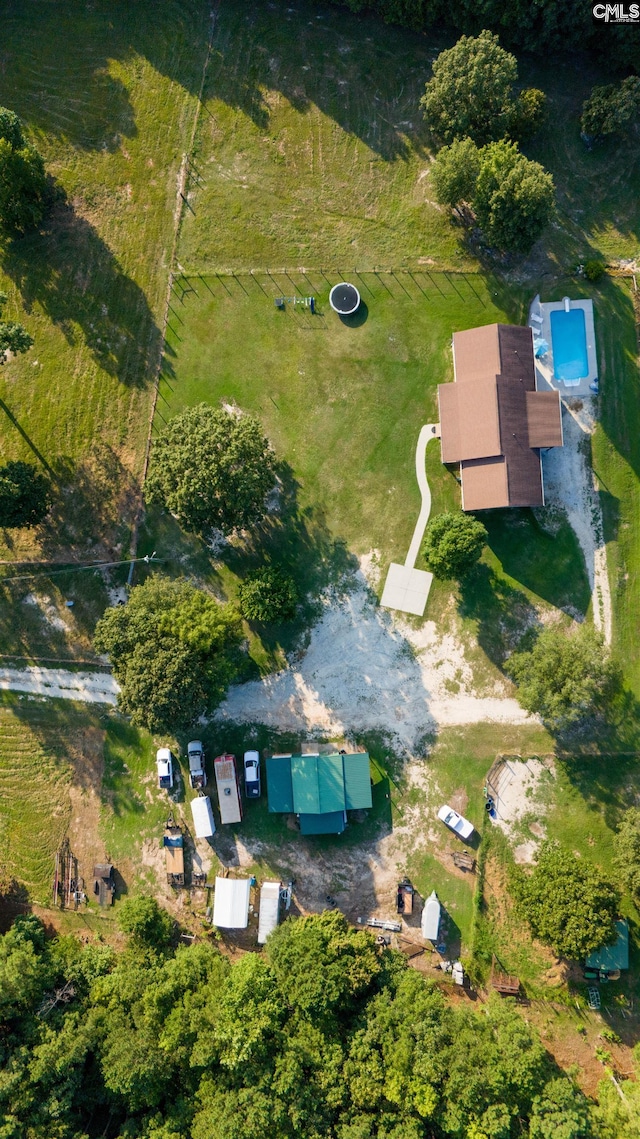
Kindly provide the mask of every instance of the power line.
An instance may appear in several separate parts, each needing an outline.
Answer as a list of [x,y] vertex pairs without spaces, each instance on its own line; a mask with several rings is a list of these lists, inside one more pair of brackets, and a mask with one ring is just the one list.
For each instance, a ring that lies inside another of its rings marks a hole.
[[[131,564],[132,559],[128,558],[121,561],[93,563],[81,566],[72,565],[62,569],[47,571],[41,571],[37,573],[18,575],[6,578],[0,577],[0,584],[16,581],[25,580],[41,577],[49,577],[61,574],[66,574],[75,572],[95,569],[110,568]],[[153,554],[133,559],[134,562],[157,563],[167,560],[157,558]]]

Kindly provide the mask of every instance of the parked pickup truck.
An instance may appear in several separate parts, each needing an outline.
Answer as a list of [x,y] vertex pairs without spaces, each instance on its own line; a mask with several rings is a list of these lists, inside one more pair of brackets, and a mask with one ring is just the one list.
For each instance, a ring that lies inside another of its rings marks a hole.
[[202,741],[192,741],[188,743],[187,750],[189,769],[189,775],[191,787],[196,790],[201,790],[207,785],[207,779],[205,767],[205,758]]
[[157,749],[156,758],[156,762],[158,785],[161,790],[169,790],[173,788],[174,780],[174,774],[173,770],[174,756],[169,748],[164,747]]

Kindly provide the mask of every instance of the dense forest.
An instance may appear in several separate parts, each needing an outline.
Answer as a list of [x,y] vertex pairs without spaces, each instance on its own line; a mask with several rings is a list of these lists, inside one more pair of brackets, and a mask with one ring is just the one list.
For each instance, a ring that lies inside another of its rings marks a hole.
[[498,33],[503,45],[541,54],[563,50],[582,50],[586,47],[602,60],[604,65],[616,70],[640,70],[640,24],[594,24],[592,16],[592,2],[584,0],[465,0],[452,3],[447,0],[334,0],[356,12],[371,11],[390,23],[402,24],[417,29],[438,28],[474,35],[486,28]]
[[0,942],[0,1136],[4,1139],[81,1139],[98,1136],[150,1139],[273,1139],[280,1137],[355,1139],[508,1139],[519,1135],[539,1139],[622,1138],[634,1134],[638,1085],[628,1081],[616,1089],[606,1080],[600,1106],[590,1102],[557,1066],[511,1000],[482,1003],[460,996],[454,1004],[394,952],[379,948],[370,932],[352,929],[337,911],[288,921],[270,937],[265,954],[246,953],[232,964],[210,939],[174,948],[171,919],[149,898],[132,898],[119,907],[127,945],[118,952],[98,940],[83,944],[73,937],[46,938],[43,924],[33,915],[20,916]]

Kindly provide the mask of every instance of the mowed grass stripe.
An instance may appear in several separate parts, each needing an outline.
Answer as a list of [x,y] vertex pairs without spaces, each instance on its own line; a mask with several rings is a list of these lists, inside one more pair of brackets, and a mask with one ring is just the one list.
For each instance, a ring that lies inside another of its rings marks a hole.
[[64,756],[64,742],[62,737],[46,732],[47,746],[42,741],[38,716],[32,722],[19,710],[0,708],[0,864],[4,877],[16,879],[27,887],[32,900],[42,903],[49,902],[55,853],[67,830],[70,817],[69,789],[72,771]]

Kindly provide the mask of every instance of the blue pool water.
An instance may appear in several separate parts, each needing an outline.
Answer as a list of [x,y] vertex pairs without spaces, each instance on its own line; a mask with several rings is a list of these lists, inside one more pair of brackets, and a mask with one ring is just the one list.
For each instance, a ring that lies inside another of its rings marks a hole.
[[570,381],[585,378],[589,375],[586,332],[584,311],[580,308],[568,310],[555,310],[550,313],[550,320],[554,369],[554,375],[556,379]]

